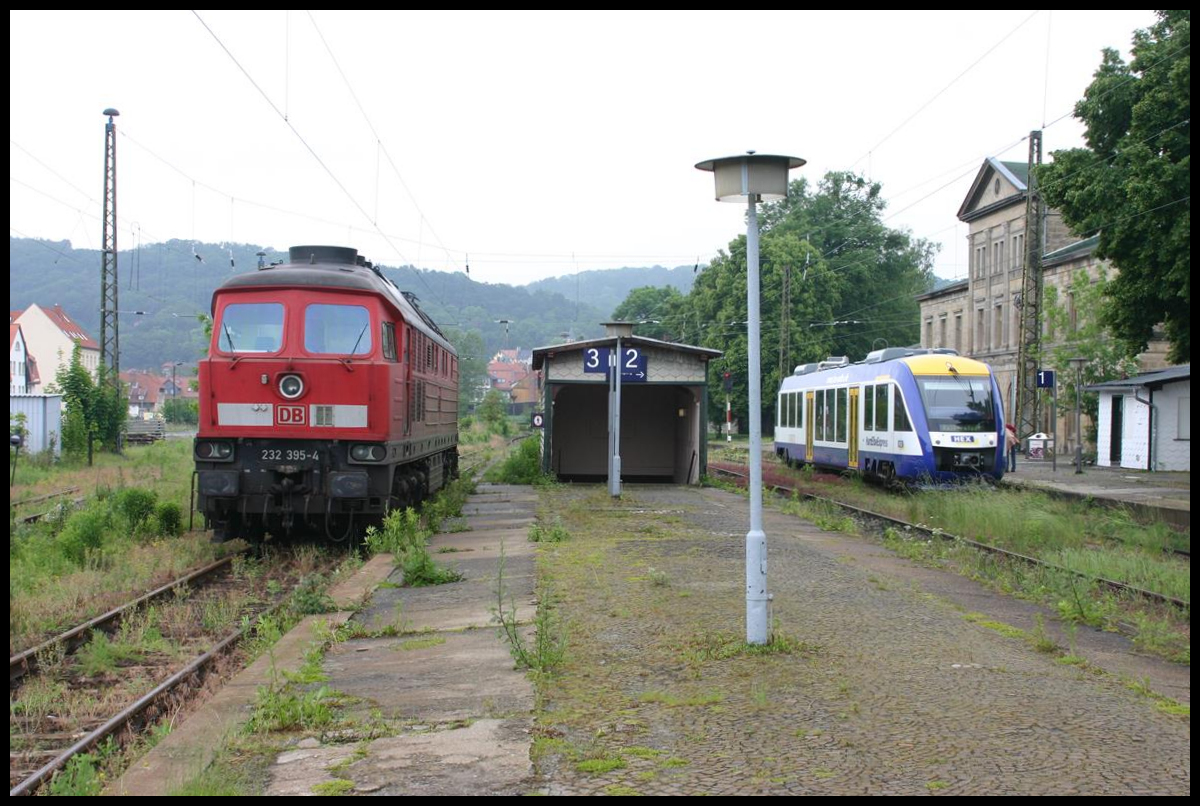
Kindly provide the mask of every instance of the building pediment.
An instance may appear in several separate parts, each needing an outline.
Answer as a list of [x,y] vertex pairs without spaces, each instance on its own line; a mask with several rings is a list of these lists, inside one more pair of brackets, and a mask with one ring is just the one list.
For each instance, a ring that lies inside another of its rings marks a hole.
[[956,216],[963,222],[969,222],[1000,209],[1016,204],[1024,204],[1027,189],[1028,169],[1026,163],[1002,162],[994,158],[987,158],[980,169]]

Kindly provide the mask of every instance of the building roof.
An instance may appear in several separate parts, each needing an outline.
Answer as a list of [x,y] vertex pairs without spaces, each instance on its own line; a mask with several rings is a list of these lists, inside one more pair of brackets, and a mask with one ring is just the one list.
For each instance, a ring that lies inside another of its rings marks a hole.
[[1086,256],[1092,253],[1098,244],[1099,234],[1075,242],[1043,255],[1042,262],[1044,266],[1068,261],[1080,257]]
[[[1011,162],[1003,162],[990,156],[985,160],[975,178],[957,214],[959,220],[969,222],[1016,203],[1023,202],[1028,188],[1028,167],[1025,163]],[[1015,193],[983,206],[975,207],[976,203],[984,193],[992,178],[997,174],[1016,189]]]
[[[552,357],[557,353],[577,351],[592,347],[615,346],[617,339],[612,336],[601,338],[536,348],[533,351],[533,369],[540,370],[546,359]],[[623,336],[622,343],[627,345],[640,344],[661,349],[698,355],[705,361],[722,356],[723,352],[719,350],[637,336]]]
[[1142,373],[1133,377],[1086,386],[1085,391],[1118,391],[1125,389],[1144,387],[1154,389],[1159,388],[1167,384],[1190,380],[1190,364],[1186,364],[1146,373]]
[[52,308],[42,309],[54,324],[73,341],[78,341],[84,349],[100,350],[100,345],[77,322],[73,321],[60,305],[56,304]]
[[129,398],[130,402],[144,403],[153,406],[158,403],[160,390],[168,380],[151,372],[139,370],[127,370],[120,373],[121,380],[129,385]]
[[950,282],[943,286],[916,296],[916,299],[920,301],[932,299],[943,295],[960,294],[968,290],[969,284],[969,280],[966,279],[958,281]]

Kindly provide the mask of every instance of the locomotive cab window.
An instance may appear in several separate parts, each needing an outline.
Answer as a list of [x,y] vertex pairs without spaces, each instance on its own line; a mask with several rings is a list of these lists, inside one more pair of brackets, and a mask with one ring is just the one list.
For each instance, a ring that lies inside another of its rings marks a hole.
[[383,355],[386,360],[393,361],[398,361],[396,345],[396,340],[394,324],[390,322],[384,322],[382,326],[382,343]]
[[218,350],[230,353],[273,353],[279,351],[282,346],[284,307],[281,303],[236,303],[227,305],[222,312],[221,320],[216,329]]
[[304,326],[304,347],[307,352],[315,354],[346,355],[369,355],[372,350],[372,335],[370,331],[370,314],[363,306],[327,304],[313,304],[306,307]]

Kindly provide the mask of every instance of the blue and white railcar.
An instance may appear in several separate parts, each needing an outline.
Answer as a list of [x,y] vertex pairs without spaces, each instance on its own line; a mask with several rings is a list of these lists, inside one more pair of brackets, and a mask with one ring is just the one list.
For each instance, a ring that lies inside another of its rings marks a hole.
[[894,479],[942,482],[985,476],[1000,479],[1004,471],[1004,424],[1001,397],[993,374],[987,364],[959,356],[952,351],[904,350],[895,348],[871,353],[865,362],[851,365],[845,359],[800,366],[781,384],[777,402],[775,450],[789,464],[808,464],[839,470],[853,470],[889,481]]

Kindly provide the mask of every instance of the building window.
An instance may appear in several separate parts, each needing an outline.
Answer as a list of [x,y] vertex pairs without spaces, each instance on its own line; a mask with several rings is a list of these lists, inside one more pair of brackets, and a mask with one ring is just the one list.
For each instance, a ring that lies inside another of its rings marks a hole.
[[1190,441],[1190,397],[1180,397],[1178,401],[1177,426],[1177,434],[1176,439]]

